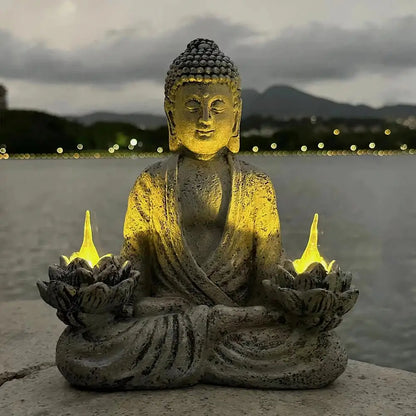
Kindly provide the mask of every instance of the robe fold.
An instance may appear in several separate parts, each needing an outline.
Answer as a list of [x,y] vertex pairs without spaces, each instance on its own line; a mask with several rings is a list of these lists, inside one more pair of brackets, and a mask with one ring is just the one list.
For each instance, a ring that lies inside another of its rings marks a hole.
[[137,388],[146,389],[176,387],[194,384],[200,380],[206,363],[207,355],[207,318],[209,306],[196,306],[185,312],[143,317],[126,322],[114,323],[106,329],[86,331],[68,327],[61,336],[57,345],[57,365],[60,371],[70,383],[76,386],[94,389],[128,390]]

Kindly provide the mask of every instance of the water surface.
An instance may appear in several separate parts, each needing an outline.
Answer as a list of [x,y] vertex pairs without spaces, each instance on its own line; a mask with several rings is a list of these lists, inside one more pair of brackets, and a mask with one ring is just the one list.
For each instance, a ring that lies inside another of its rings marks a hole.
[[[311,221],[315,212],[320,213],[320,251],[328,260],[335,259],[342,268],[353,272],[355,284],[361,292],[357,305],[346,317],[338,330],[347,345],[351,358],[416,371],[416,158],[409,156],[377,157],[373,156],[347,157],[294,156],[278,157],[258,155],[242,157],[269,173],[276,188],[282,231],[283,244],[290,257],[297,258],[305,246]],[[95,241],[100,254],[119,252],[122,240],[122,229],[128,194],[137,174],[156,159],[105,159],[101,160],[9,160],[0,162],[0,301],[19,299],[38,299],[35,280],[46,279],[48,265],[57,261],[60,254],[68,255],[81,247],[84,210],[91,209]]]

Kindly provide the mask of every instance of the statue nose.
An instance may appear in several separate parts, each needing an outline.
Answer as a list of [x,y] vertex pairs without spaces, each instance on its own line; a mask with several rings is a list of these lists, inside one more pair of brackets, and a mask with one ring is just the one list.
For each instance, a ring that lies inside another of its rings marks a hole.
[[210,110],[208,106],[202,106],[202,111],[200,117],[199,122],[204,125],[208,125],[211,124],[212,120],[212,118]]

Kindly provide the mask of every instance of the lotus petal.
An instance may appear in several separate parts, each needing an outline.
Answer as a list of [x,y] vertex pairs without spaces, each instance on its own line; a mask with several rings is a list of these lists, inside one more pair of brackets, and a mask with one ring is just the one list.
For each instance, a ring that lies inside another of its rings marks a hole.
[[315,263],[310,264],[306,270],[306,273],[309,273],[310,276],[318,280],[322,280],[326,277],[327,273],[324,267],[321,263],[317,262],[313,262]]
[[83,312],[92,313],[100,313],[106,311],[106,307],[107,299],[110,294],[110,289],[104,282],[98,282],[85,288],[80,289],[79,294],[78,300],[78,304]]
[[292,289],[285,288],[281,288],[274,285],[268,280],[263,280],[263,286],[268,289],[273,293],[270,296],[282,309],[289,313],[297,315],[301,315],[303,310],[303,306],[302,297],[300,292]]
[[63,255],[61,255],[59,259],[60,261],[60,265],[61,267],[65,267],[68,266],[69,262],[70,262],[68,258],[69,257],[67,257]]
[[71,308],[74,302],[74,298],[77,294],[77,290],[72,286],[61,281],[57,280],[52,280],[48,285],[48,295],[51,302],[50,304],[57,308],[65,311]]
[[66,272],[64,268],[60,266],[56,265],[50,265],[48,269],[48,273],[50,280],[63,280]]
[[292,276],[296,276],[297,274],[297,273],[294,266],[292,261],[288,259],[287,259],[283,261],[283,265],[284,269],[286,269]]
[[95,264],[94,270],[94,274],[98,274],[108,267],[110,265],[114,265],[114,256],[110,255],[106,255],[106,256],[101,257],[96,265]]
[[326,284],[329,291],[337,292],[341,292],[342,291],[343,283],[342,279],[339,273],[335,272],[330,272],[332,273],[328,274],[324,280],[325,285]]
[[348,272],[349,273],[346,273],[342,272],[342,291],[344,292],[350,289],[351,284],[352,280],[352,274]]
[[299,274],[295,277],[293,287],[297,290],[308,290],[316,288],[318,284],[318,280],[314,277],[313,277],[308,273],[304,272],[304,273]]
[[62,280],[67,283],[75,287],[79,287],[82,285],[87,285],[91,284],[95,282],[92,271],[84,268],[80,267],[76,269],[67,274]]
[[313,289],[307,291],[303,293],[303,300],[305,307],[305,314],[323,314],[331,310],[336,304],[337,299],[335,294],[331,292],[324,289]]
[[130,261],[126,260],[119,271],[119,281],[122,281],[128,278],[129,277],[132,266]]
[[273,282],[278,285],[282,287],[291,288],[293,288],[294,281],[294,277],[284,268],[279,265],[278,264],[277,275],[272,278]]
[[355,304],[358,298],[359,294],[359,290],[355,289],[352,289],[340,294],[338,300],[338,314],[342,316],[352,309],[352,308]]
[[56,309],[59,306],[51,300],[48,291],[48,282],[38,281],[37,280],[36,284],[40,295],[43,300],[48,304]]
[[68,266],[68,271],[73,271],[77,269],[78,268],[83,268],[89,270],[93,270],[87,260],[84,259],[79,257],[77,257],[71,261]]
[[106,305],[108,309],[113,309],[127,303],[130,298],[137,283],[134,279],[129,278],[124,280],[115,286],[110,289],[111,292],[107,300],[107,305]]
[[118,283],[119,274],[118,273],[116,266],[111,262],[112,263],[107,263],[105,268],[101,270],[100,270],[98,274],[95,274],[95,279],[98,281],[104,282],[108,285],[112,286]]

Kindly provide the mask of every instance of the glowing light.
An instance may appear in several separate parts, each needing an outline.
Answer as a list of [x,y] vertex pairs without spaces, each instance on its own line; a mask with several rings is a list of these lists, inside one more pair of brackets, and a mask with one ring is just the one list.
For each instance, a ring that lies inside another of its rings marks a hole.
[[407,150],[407,144],[402,144],[400,147],[401,150]]
[[163,147],[159,147],[158,146],[157,151],[159,154],[162,153],[163,153]]
[[390,135],[391,134],[391,130],[390,129],[386,129],[384,132],[385,135]]
[[252,149],[253,152],[256,153],[257,153],[259,149],[258,146],[253,146]]
[[0,149],[0,153],[3,154],[7,153],[6,152],[6,148],[5,147],[1,147]]
[[337,136],[338,135],[341,133],[339,129],[334,129],[333,132],[333,134]]
[[63,148],[62,147],[58,147],[56,150],[56,151],[58,154],[62,154],[63,152]]
[[79,143],[78,145],[77,143],[77,148],[78,150],[82,150],[83,148],[83,144]]
[[350,150],[354,152],[355,151],[357,150],[357,146],[355,145],[351,145],[350,148]]
[[119,150],[119,145],[117,144],[115,144],[112,146],[114,150]]
[[270,145],[271,149],[275,150],[277,147],[277,143],[273,143]]
[[134,148],[134,146],[130,144],[129,143],[128,148],[129,150],[133,150]]
[[305,145],[301,146],[301,150],[302,152],[306,152],[307,151],[307,147],[308,146]]
[[115,150],[113,149],[115,148],[112,147],[108,148],[108,152],[111,154],[113,154]]
[[370,149],[374,149],[376,146],[374,142],[370,142],[372,143],[369,143],[369,147]]
[[132,146],[136,146],[138,142],[136,142],[138,141],[134,138],[130,140],[130,145]]
[[100,258],[93,242],[89,210],[87,210],[85,216],[83,241],[80,250],[77,252],[72,253],[72,254],[68,260],[70,262],[76,258],[81,258],[87,261],[92,268],[95,265],[99,262]]
[[308,267],[311,263],[319,262],[325,269],[328,273],[330,271],[333,264],[334,264],[334,259],[328,264],[325,260],[320,254],[318,248],[318,215],[316,212],[311,226],[309,238],[307,245],[300,259],[294,260],[293,264],[297,273],[303,273]]
[[323,142],[319,142],[318,144],[318,148],[321,149],[323,149],[325,145],[324,144]]
[[74,153],[73,158],[75,159],[79,159],[80,156],[79,153]]

